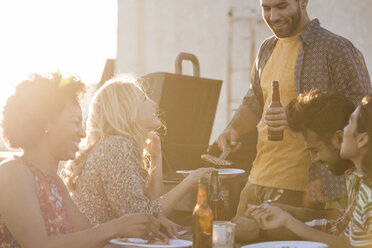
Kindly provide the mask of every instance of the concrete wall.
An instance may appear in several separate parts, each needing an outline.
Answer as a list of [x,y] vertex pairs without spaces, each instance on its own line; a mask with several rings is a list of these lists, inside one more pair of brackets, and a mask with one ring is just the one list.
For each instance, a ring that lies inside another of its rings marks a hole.
[[[193,53],[198,57],[200,64],[201,77],[224,80],[211,139],[212,142],[225,126],[233,113],[233,109],[239,105],[249,86],[250,81],[249,76],[252,63],[258,48],[263,39],[271,34],[261,17],[259,0],[118,0],[118,50],[116,67],[117,72],[130,72],[140,75],[162,71],[174,73],[174,59],[180,51]],[[318,17],[322,25],[336,33],[344,36],[351,40],[364,54],[370,72],[372,70],[372,35],[369,30],[372,22],[368,15],[369,10],[372,6],[372,0],[359,0],[355,1],[345,0],[309,0],[308,12],[311,18]],[[184,63],[184,73],[191,75],[192,71],[191,65]]]

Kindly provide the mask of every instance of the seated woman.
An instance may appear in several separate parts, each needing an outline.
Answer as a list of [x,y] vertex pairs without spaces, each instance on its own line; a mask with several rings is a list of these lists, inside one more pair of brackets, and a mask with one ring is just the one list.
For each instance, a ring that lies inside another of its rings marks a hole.
[[162,195],[163,182],[162,173],[162,163],[161,144],[158,136],[154,131],[162,125],[156,114],[156,104],[150,99],[133,79],[121,76],[107,81],[96,93],[91,104],[86,125],[87,135],[76,159],[69,164],[64,171],[65,181],[75,202],[80,210],[86,215],[92,224],[98,224],[126,214],[133,213],[169,214],[190,188],[197,183],[199,177],[211,172],[212,168],[201,168],[192,173],[168,193]]
[[1,163],[0,168],[0,247],[21,247],[25,248],[56,247],[103,247],[113,237],[147,237],[150,232],[166,237],[159,232],[160,222],[174,237],[175,231],[172,223],[164,219],[160,220],[148,214],[139,214],[127,215],[93,227],[89,223],[85,216],[79,212],[63,183],[57,174],[59,162],[74,159],[81,138],[85,136],[82,126],[82,114],[78,100],[85,89],[84,84],[74,77],[64,78],[58,72],[45,77],[35,74],[17,86],[15,93],[8,99],[3,111],[2,129],[4,138],[13,149],[23,149],[23,156],[11,158]]
[[331,247],[339,248],[344,247],[372,247],[372,144],[369,140],[372,136],[372,95],[365,96],[361,103],[350,117],[348,125],[344,129],[343,139],[340,154],[343,159],[348,159],[352,161],[356,168],[350,180],[355,180],[360,188],[353,193],[357,194],[355,208],[350,221],[344,232],[341,236],[337,236],[331,235],[321,232],[309,227],[286,212],[277,207],[270,206],[262,208],[258,208],[255,206],[250,206],[246,214],[253,217],[261,228],[266,230],[281,227],[285,227],[302,239],[322,242],[327,244]]

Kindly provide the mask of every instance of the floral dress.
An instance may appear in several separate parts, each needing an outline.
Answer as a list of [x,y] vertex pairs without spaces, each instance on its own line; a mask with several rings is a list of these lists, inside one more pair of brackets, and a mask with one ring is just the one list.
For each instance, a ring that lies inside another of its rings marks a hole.
[[[37,184],[39,205],[44,219],[45,225],[48,235],[64,234],[74,232],[74,227],[71,218],[65,205],[65,203],[62,197],[63,193],[60,179],[46,174],[27,161],[22,160],[27,166],[34,176],[35,180]],[[0,248],[16,248],[20,247],[9,231],[0,214]],[[17,157],[16,159],[22,159]]]
[[140,160],[138,159],[134,145],[126,138],[122,136],[109,136],[93,148],[89,154],[84,168],[76,183],[76,189],[72,196],[80,211],[85,214],[92,225],[100,224],[127,214],[140,213],[148,213],[152,214],[161,212],[161,206],[158,200],[150,200],[145,192],[146,186],[146,182],[141,175]]

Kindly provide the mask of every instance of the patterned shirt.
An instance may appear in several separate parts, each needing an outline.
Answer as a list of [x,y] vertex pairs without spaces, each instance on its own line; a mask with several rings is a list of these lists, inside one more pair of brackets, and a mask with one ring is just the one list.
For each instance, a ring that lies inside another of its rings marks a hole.
[[323,232],[326,232],[330,234],[337,235],[342,234],[345,230],[349,223],[353,215],[356,204],[358,198],[358,194],[360,185],[360,177],[357,176],[355,166],[345,172],[347,193],[348,195],[348,201],[349,203],[346,209],[344,209],[342,214],[338,218],[334,220],[321,219],[317,219],[306,223],[308,225]]
[[108,221],[126,214],[137,213],[157,213],[161,212],[161,204],[156,200],[150,200],[144,193],[146,184],[141,175],[140,161],[133,145],[128,139],[122,136],[109,136],[93,148],[89,154],[84,168],[76,183],[76,190],[72,196],[80,211],[86,215],[92,225]]
[[356,204],[353,214],[348,226],[345,230],[344,234],[349,238],[349,241],[352,247],[372,247],[372,182],[365,177],[355,174],[355,176],[360,178],[360,186],[358,192]]
[[[74,232],[74,227],[63,198],[63,191],[61,187],[64,187],[63,182],[57,177],[53,177],[44,173],[27,161],[23,161],[28,167],[34,176],[35,180],[37,184],[39,205],[43,216],[46,230],[49,236],[50,235],[64,234]],[[0,248],[17,248],[21,246],[16,242],[0,216]],[[17,157],[16,157],[16,159],[22,159]]]
[[[347,96],[356,105],[360,102],[361,98],[371,92],[371,83],[367,68],[362,54],[350,41],[327,30],[321,27],[318,19],[313,19],[302,32],[299,37],[301,44],[294,71],[294,78],[296,90],[300,93],[309,91],[313,88],[318,88],[322,90],[335,90]],[[264,102],[262,89],[260,84],[260,80],[263,69],[268,59],[271,55],[277,41],[276,37],[271,37],[263,42],[259,50],[255,64],[252,69],[250,89],[244,98],[242,105],[249,107],[260,119],[263,113]],[[310,169],[310,182],[319,178],[323,182],[329,182],[329,187],[322,186],[322,190],[326,200],[332,200],[346,194],[345,179],[343,176],[339,177],[334,176],[323,166],[316,166],[312,165]],[[311,200],[318,201],[318,199],[308,199]]]

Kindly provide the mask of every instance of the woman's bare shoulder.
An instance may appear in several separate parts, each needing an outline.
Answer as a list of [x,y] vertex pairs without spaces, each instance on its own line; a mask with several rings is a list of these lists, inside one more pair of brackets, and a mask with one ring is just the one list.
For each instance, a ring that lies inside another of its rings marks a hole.
[[0,181],[4,182],[21,181],[29,180],[33,177],[32,176],[30,172],[24,162],[21,160],[13,158],[4,161],[0,163]]

